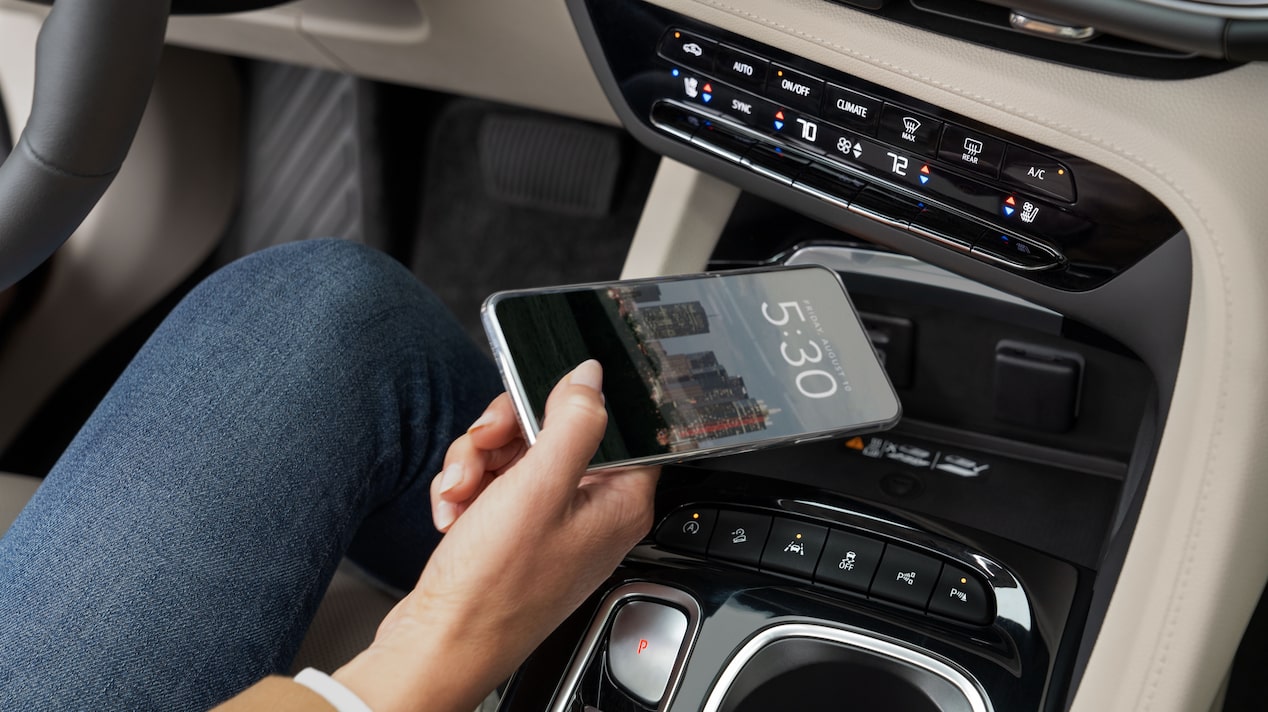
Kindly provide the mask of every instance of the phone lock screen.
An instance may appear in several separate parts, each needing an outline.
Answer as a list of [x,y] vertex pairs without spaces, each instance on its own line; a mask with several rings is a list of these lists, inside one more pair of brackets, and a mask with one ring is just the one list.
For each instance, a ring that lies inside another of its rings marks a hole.
[[532,437],[541,427],[547,397],[556,383],[582,361],[593,358],[602,363],[609,424],[591,467],[633,462],[666,461],[815,437],[878,429],[895,423],[901,410],[891,385],[837,276],[822,267],[798,267],[502,293],[491,296],[485,307],[485,323],[505,377]]

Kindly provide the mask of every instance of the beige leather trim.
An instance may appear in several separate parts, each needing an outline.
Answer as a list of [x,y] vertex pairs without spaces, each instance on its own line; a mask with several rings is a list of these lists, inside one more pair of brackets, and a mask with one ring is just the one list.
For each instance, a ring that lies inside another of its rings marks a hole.
[[1268,162],[1268,139],[1260,130],[1261,118],[1268,113],[1268,66],[1252,65],[1204,79],[1168,82],[1129,79],[1052,65],[933,35],[820,0],[653,0],[663,6],[1106,165],[1138,182],[1168,205],[1188,231],[1192,242],[1194,274],[1188,332],[1174,398],[1152,480],[1121,578],[1074,705],[1076,711],[1209,709],[1268,573],[1268,455],[1263,442],[1268,423],[1267,341],[1268,293],[1263,273],[1268,257],[1261,167]]
[[[209,255],[223,233],[233,210],[239,176],[239,101],[237,79],[228,58],[177,48],[167,49],[147,109],[130,152],[113,184],[77,231],[52,257],[52,268],[40,302],[0,347],[0,451],[7,445],[47,396],[92,353],[186,278]],[[19,50],[10,55],[0,49],[0,76],[15,134],[24,127],[30,106],[30,90],[34,69],[34,34],[40,25],[29,16],[0,9],[0,41],[12,38]]]
[[621,279],[629,279],[703,271],[739,196],[738,187],[669,158],[662,158],[647,199],[621,274]]

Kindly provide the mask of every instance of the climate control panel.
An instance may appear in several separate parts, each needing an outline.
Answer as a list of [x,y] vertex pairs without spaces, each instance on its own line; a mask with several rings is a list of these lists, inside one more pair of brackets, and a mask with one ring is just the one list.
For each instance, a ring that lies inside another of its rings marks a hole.
[[[657,150],[721,174],[737,169],[764,178],[767,198],[797,193],[818,200],[817,215],[858,215],[952,251],[1063,290],[1088,290],[1105,283],[1180,231],[1179,223],[1156,199],[1130,181],[1099,165],[863,80],[650,5],[635,3],[589,3],[589,10],[625,107],[634,119],[678,148],[651,141]],[[716,169],[718,158],[733,169]]]

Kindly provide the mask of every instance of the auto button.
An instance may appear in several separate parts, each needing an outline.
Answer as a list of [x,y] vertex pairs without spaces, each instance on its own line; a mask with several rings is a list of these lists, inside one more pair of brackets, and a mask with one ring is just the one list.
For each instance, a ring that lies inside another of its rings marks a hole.
[[673,607],[650,601],[632,601],[619,609],[614,618],[608,650],[609,667],[613,678],[625,690],[646,704],[656,707],[664,695],[670,676],[677,661],[688,626],[688,619],[685,613]]

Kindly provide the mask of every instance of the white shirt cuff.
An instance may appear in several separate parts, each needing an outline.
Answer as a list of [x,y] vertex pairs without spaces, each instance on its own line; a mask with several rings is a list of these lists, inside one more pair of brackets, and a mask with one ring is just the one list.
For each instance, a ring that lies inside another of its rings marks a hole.
[[293,678],[295,682],[309,688],[327,701],[339,712],[373,712],[357,695],[337,681],[322,672],[310,667],[303,670]]

